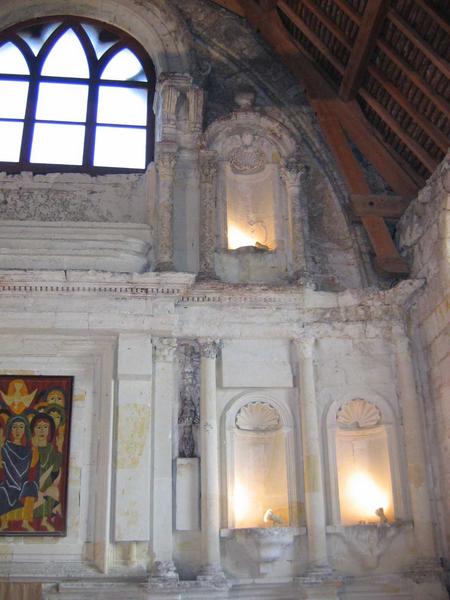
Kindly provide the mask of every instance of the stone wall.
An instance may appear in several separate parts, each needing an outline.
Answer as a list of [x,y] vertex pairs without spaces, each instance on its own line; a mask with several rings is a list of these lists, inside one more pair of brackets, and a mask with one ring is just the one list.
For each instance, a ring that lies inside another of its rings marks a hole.
[[416,363],[424,393],[426,418],[428,426],[435,484],[438,493],[436,509],[442,554],[449,560],[450,538],[450,333],[450,155],[443,162],[405,213],[399,225],[399,241],[404,255],[410,260],[413,277],[425,279],[426,284],[410,310],[410,327],[415,343]]

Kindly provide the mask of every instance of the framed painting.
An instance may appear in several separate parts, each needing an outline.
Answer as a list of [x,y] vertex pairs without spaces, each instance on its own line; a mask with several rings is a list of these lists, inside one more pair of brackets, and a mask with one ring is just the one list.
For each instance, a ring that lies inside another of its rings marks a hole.
[[0,375],[0,535],[66,536],[68,463],[73,383],[73,376],[44,376]]

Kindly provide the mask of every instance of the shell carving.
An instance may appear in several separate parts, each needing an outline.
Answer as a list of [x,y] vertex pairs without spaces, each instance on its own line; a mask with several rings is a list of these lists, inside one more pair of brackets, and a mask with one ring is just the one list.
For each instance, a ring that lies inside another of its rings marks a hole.
[[237,413],[235,423],[237,428],[241,430],[252,431],[273,431],[279,429],[281,426],[281,421],[279,413],[271,404],[264,402],[251,402],[240,409]]
[[363,399],[354,399],[343,405],[338,411],[336,417],[336,421],[341,427],[351,429],[364,429],[374,427],[381,421],[381,413],[378,407],[371,403]]

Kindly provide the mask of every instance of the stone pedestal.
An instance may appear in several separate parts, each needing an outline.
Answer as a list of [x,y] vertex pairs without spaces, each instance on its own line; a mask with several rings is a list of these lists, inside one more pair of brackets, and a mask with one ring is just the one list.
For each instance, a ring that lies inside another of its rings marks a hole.
[[187,531],[198,530],[200,526],[200,469],[199,458],[177,458],[176,463],[176,529],[179,531]]

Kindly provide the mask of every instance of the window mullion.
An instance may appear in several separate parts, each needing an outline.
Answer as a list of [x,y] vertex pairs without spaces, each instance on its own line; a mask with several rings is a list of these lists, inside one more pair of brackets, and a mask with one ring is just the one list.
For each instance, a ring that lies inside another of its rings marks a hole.
[[95,135],[96,120],[99,88],[98,67],[99,66],[91,64],[91,77],[89,87],[87,106],[85,138],[83,157],[83,166],[93,166],[94,157]]
[[37,72],[36,62],[31,71],[30,75],[28,95],[24,121],[20,159],[20,163],[30,163],[31,149],[33,138],[34,127],[37,104],[39,85],[39,78]]

